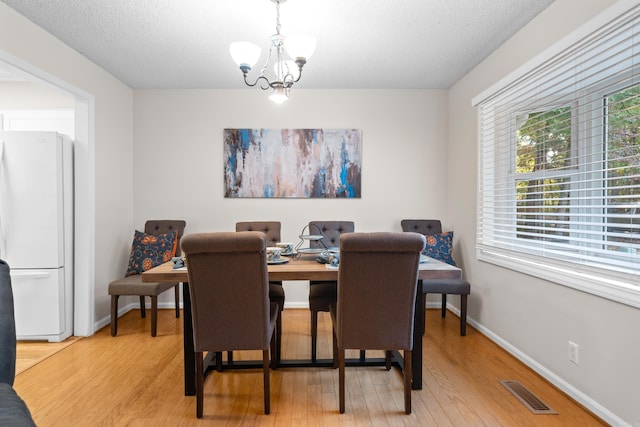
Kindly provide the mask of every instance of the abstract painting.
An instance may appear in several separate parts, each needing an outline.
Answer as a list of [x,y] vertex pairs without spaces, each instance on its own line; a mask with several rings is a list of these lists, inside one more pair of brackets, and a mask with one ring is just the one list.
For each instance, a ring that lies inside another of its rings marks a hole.
[[361,131],[353,129],[224,129],[223,146],[225,198],[361,198]]

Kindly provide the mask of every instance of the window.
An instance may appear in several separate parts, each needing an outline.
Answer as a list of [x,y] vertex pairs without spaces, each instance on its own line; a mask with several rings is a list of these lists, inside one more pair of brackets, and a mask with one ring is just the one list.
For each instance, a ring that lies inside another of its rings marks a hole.
[[482,95],[478,102],[480,141],[478,224],[478,255],[481,259],[640,307],[640,5],[608,19],[585,34],[574,35],[575,40],[518,76]]
[[561,107],[545,111],[528,114],[516,118],[516,123],[522,122],[522,126],[518,126],[516,133],[515,182],[516,190],[517,238],[543,241],[566,241],[569,231],[570,218],[569,214],[570,202],[570,176],[576,171],[571,142],[571,107]]

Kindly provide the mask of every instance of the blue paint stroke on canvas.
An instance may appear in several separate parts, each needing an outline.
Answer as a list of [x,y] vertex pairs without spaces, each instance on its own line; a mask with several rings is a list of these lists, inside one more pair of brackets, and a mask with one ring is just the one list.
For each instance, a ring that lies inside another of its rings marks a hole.
[[225,129],[223,134],[224,154],[224,182],[226,198],[361,198],[361,131],[353,129]]

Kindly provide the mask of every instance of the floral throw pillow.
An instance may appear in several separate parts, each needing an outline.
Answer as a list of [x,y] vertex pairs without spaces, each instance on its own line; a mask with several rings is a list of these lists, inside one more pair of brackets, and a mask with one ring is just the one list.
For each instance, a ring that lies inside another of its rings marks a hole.
[[435,234],[426,236],[426,245],[423,254],[435,259],[455,266],[455,261],[453,257],[452,240],[453,242],[453,230],[448,232]]
[[141,273],[172,259],[175,255],[177,247],[177,230],[173,230],[158,236],[147,234],[136,230],[134,235],[129,262],[126,274],[128,276]]

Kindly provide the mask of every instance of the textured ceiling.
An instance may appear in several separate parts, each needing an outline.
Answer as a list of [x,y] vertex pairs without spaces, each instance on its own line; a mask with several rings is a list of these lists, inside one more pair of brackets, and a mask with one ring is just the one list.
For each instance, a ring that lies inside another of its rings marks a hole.
[[[554,0],[289,0],[281,6],[281,34],[310,33],[318,39],[316,52],[305,67],[303,78],[296,86],[302,88],[408,88],[446,89],[451,86],[551,3]],[[133,88],[244,88],[240,71],[230,57],[228,47],[232,41],[249,40],[263,47],[262,57],[255,68],[259,69],[265,59],[270,35],[275,33],[275,4],[266,0],[1,0]]]

